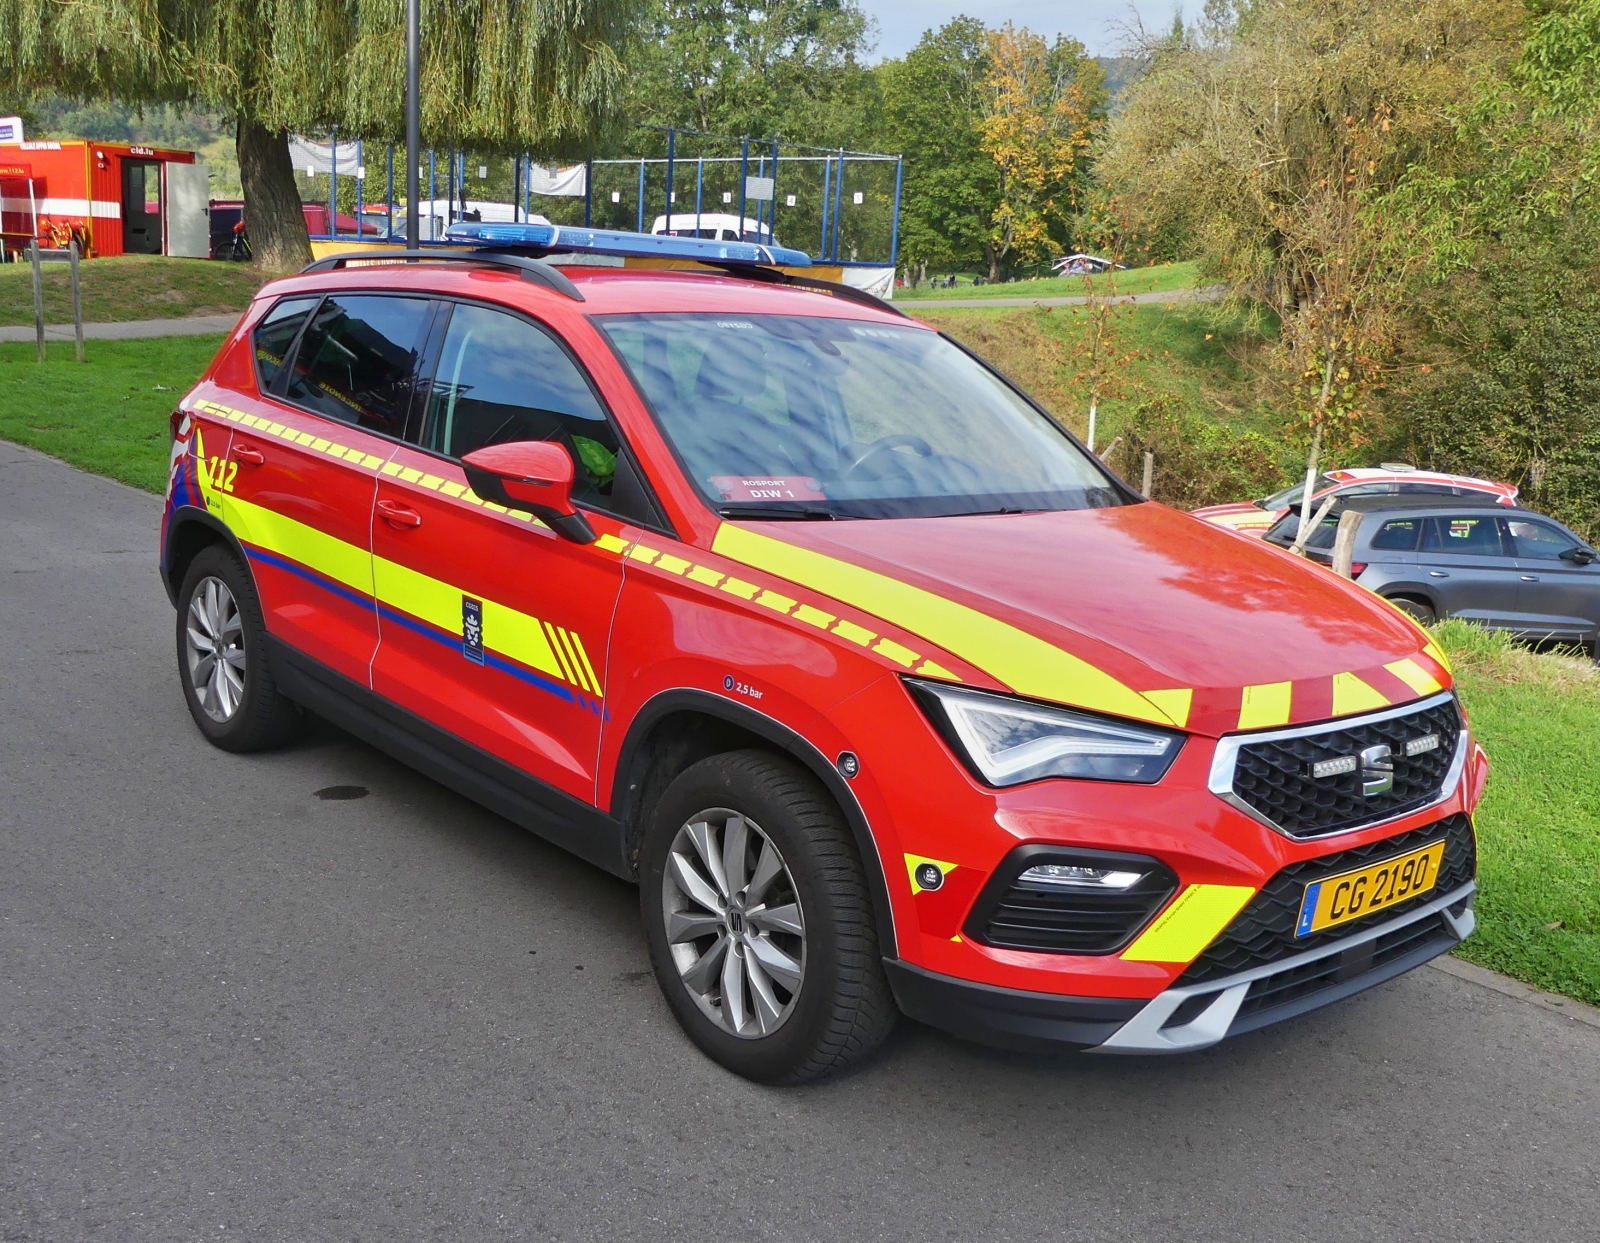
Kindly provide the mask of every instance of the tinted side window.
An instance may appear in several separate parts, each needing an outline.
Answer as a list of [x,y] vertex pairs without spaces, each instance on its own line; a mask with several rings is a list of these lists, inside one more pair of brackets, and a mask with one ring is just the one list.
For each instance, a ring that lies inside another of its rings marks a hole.
[[274,306],[255,328],[253,337],[254,355],[260,392],[269,392],[280,370],[300,328],[318,300],[316,297],[282,299]]
[[427,300],[399,297],[349,295],[326,298],[305,330],[285,395],[287,399],[322,415],[396,437],[403,435],[410,403],[415,365],[432,305]]
[[1509,519],[1507,523],[1517,558],[1548,560],[1559,560],[1563,552],[1580,546],[1575,540],[1558,530],[1545,524],[1519,519]]
[[1494,516],[1442,516],[1429,519],[1423,545],[1424,550],[1441,552],[1458,555],[1503,556],[1497,521]]
[[573,499],[607,509],[617,468],[619,442],[603,410],[577,366],[549,334],[516,316],[478,306],[457,305],[453,311],[428,398],[421,443],[428,449],[458,459],[484,446],[515,441],[557,441],[567,447],[577,465]]
[[1423,519],[1410,518],[1386,521],[1371,540],[1370,547],[1375,551],[1413,551],[1417,549],[1421,529],[1424,523]]

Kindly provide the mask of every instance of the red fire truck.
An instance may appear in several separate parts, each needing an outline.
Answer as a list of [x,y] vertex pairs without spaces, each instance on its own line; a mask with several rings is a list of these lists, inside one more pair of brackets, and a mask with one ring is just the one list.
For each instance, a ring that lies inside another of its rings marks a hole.
[[48,140],[0,144],[0,242],[7,252],[21,251],[36,237],[42,246],[63,248],[76,239],[85,255],[156,254],[205,258],[209,255],[208,172],[192,152],[85,140]]

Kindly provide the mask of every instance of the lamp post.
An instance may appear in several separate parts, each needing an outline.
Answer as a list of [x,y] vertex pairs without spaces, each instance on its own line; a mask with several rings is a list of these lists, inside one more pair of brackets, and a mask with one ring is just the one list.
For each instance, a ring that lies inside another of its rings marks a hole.
[[420,239],[420,175],[419,170],[420,148],[420,0],[407,0],[406,21],[406,189],[408,208],[406,234],[407,249],[418,250]]

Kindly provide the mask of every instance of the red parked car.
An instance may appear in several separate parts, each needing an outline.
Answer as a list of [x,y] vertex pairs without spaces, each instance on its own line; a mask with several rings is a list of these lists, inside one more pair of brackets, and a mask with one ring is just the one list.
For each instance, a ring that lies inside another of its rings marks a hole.
[[[1427,504],[1433,498],[1455,497],[1459,503],[1482,503],[1515,506],[1519,490],[1516,486],[1470,477],[1419,470],[1406,464],[1387,463],[1377,468],[1353,468],[1329,471],[1319,475],[1313,495],[1313,512],[1330,494],[1344,499],[1394,497],[1396,504]],[[1259,500],[1204,507],[1191,511],[1193,515],[1219,526],[1261,538],[1281,518],[1301,503],[1305,488],[1302,482]]]
[[[1140,497],[1005,380],[953,341],[858,292],[793,274],[805,258],[770,247],[523,225],[478,225],[457,232],[498,248],[385,266],[326,260],[264,288],[174,417],[173,475],[161,535],[161,574],[176,605],[179,676],[196,725],[216,745],[242,752],[285,742],[304,706],[639,887],[646,937],[663,994],[691,1039],[725,1066],[758,1080],[794,1083],[868,1054],[901,1014],[1000,1045],[1151,1053],[1198,1048],[1344,997],[1447,951],[1474,928],[1474,810],[1488,769],[1455,696],[1447,660],[1425,632],[1381,599],[1265,544],[1247,544]],[[635,248],[702,264],[677,271],[546,265],[532,255]]]

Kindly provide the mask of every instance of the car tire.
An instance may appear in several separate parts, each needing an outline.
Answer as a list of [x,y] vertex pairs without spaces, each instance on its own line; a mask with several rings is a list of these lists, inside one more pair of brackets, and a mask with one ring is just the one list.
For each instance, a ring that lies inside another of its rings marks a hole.
[[1438,619],[1434,608],[1428,602],[1405,596],[1388,597],[1389,602],[1423,626],[1432,626]]
[[248,752],[279,746],[293,738],[301,722],[298,708],[279,691],[266,656],[266,633],[259,602],[248,570],[232,550],[216,543],[203,549],[189,566],[179,593],[176,626],[177,659],[185,700],[199,730],[213,745],[229,751]]
[[641,848],[641,904],[652,964],[669,1007],[696,1046],[729,1070],[760,1083],[795,1084],[831,1074],[869,1055],[893,1029],[898,1012],[884,972],[867,882],[856,844],[835,802],[808,772],[778,755],[751,750],[718,754],[689,767],[668,786],[649,818]]

